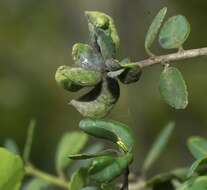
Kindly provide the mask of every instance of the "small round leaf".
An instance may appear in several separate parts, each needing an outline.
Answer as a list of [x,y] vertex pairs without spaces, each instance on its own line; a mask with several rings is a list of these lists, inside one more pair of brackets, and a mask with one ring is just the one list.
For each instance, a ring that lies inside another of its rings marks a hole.
[[160,32],[159,37],[159,42],[161,46],[165,49],[168,49],[181,48],[183,43],[185,42],[189,35],[190,31],[190,25],[185,17],[181,15],[177,15],[170,18],[166,21]]
[[166,102],[167,103],[171,106],[176,109],[185,109],[188,103],[188,97],[187,88],[184,80],[179,70],[173,67],[166,67],[161,74],[160,78],[160,82],[159,87],[161,95]]

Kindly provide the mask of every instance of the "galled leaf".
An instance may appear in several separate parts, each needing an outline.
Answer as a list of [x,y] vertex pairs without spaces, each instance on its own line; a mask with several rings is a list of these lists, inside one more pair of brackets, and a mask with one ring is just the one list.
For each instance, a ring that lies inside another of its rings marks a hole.
[[126,152],[131,151],[133,147],[134,143],[134,138],[132,132],[129,127],[128,128],[125,124],[114,121],[100,120],[88,119],[84,119],[79,123],[79,127],[85,132],[90,135],[92,135],[96,137],[106,139],[115,143]]
[[3,148],[0,148],[0,188],[2,190],[19,190],[20,188],[21,182],[23,178],[24,174],[24,169],[23,162],[19,156],[10,152]]
[[159,87],[160,93],[164,100],[171,106],[176,109],[185,109],[188,103],[188,94],[186,85],[181,73],[180,72],[179,70],[173,67],[165,67],[165,68],[161,74],[160,79]]
[[183,43],[185,42],[188,37],[190,33],[190,25],[185,17],[181,15],[177,15],[170,18],[166,21],[160,32],[159,37],[159,42],[161,46],[165,49],[181,48]]
[[115,79],[112,79],[108,77],[109,78],[104,79],[102,83],[98,84],[94,89],[87,94],[81,97],[81,98],[77,100],[73,100],[69,103],[72,105],[85,117],[94,118],[102,118],[106,116],[111,110],[113,108],[119,97],[120,91],[118,83]]
[[149,55],[153,55],[150,50],[150,48],[152,45],[157,35],[162,23],[167,12],[167,7],[165,7],[161,9],[156,16],[150,26],[145,39],[145,47],[146,51]]
[[89,169],[89,176],[91,179],[96,181],[100,183],[107,183],[113,180],[117,177],[120,176],[127,167],[132,161],[133,158],[131,153],[127,153],[127,154],[118,157],[106,156],[95,158],[92,162],[91,166]]
[[172,133],[175,126],[175,123],[173,122],[169,122],[160,133],[153,144],[148,154],[147,155],[143,165],[143,171],[145,172],[151,167],[153,163],[155,163],[158,158],[162,152],[163,150],[166,146]]
[[60,172],[70,165],[71,161],[68,157],[68,156],[72,154],[76,154],[86,145],[88,138],[89,137],[85,134],[80,132],[70,132],[72,133],[68,133],[64,134],[59,143],[57,148],[56,155],[56,168],[58,172]]
[[205,157],[207,157],[207,140],[201,137],[191,137],[188,139],[188,143],[187,144],[189,149],[193,156],[197,159],[201,159]]
[[81,43],[77,43],[73,46],[72,50],[72,54],[74,62],[76,67],[81,67],[87,69],[98,70],[102,70],[104,66],[104,61],[100,54],[94,52],[94,51],[91,46],[90,46],[86,44]]

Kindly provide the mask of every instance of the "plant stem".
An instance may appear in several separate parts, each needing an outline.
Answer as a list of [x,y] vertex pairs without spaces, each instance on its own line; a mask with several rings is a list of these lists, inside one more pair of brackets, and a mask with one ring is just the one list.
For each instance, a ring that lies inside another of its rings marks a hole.
[[36,168],[30,164],[29,164],[25,166],[25,170],[27,175],[29,175],[37,177],[46,181],[50,183],[51,184],[61,187],[64,189],[68,189],[69,184],[70,183],[62,179],[57,177],[44,172]]
[[168,62],[166,63],[171,62],[181,60],[193,58],[204,56],[207,56],[207,47],[203,47],[205,48],[200,48],[196,49],[186,50],[180,51],[176,53],[167,54],[167,55],[156,56],[149,58],[145,60],[139,61],[131,64],[138,65],[142,68],[150,66],[157,64],[163,63]]
[[120,190],[128,190],[129,182],[128,182],[129,168],[127,167],[124,173],[124,177],[123,184]]

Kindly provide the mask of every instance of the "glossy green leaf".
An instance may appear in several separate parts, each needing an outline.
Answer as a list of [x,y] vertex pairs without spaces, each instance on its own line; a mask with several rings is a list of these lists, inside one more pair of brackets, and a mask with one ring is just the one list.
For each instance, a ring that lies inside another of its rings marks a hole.
[[85,134],[80,132],[70,132],[72,133],[68,133],[64,134],[59,143],[58,146],[56,153],[56,168],[58,172],[60,172],[70,165],[71,161],[68,157],[70,155],[79,153],[82,148],[86,145],[88,138],[89,137]]
[[115,143],[126,152],[132,150],[134,143],[134,138],[131,129],[125,125],[125,124],[114,121],[104,120],[84,119],[79,123],[79,127],[85,132],[98,138],[101,138],[106,139]]
[[105,150],[101,152],[95,153],[85,153],[70,155],[69,158],[75,160],[85,159],[89,159],[102,156],[113,154],[114,154],[118,153],[116,151],[112,149],[107,149],[109,150]]
[[161,46],[165,49],[181,48],[183,43],[185,42],[188,37],[190,33],[190,25],[185,17],[181,15],[176,15],[178,16],[174,16],[168,19],[162,28],[159,35],[159,42]]
[[198,177],[194,179],[191,179],[186,182],[176,189],[177,190],[206,190],[207,186],[207,176],[200,176],[202,177]]
[[113,180],[117,177],[120,176],[127,167],[132,161],[133,158],[131,153],[130,153],[125,154],[125,155],[117,157],[110,156],[106,156],[95,158],[92,162],[91,166],[89,169],[89,175],[91,179],[97,182],[102,183],[107,183]]
[[20,188],[21,182],[23,178],[24,174],[24,169],[23,162],[19,156],[10,152],[3,148],[0,148],[0,189],[3,190],[19,190]]
[[143,171],[145,172],[155,163],[166,146],[172,133],[175,126],[175,123],[173,122],[169,122],[160,133],[153,144],[148,154],[147,155],[143,165]]
[[207,157],[207,140],[203,139],[205,138],[197,137],[190,137],[188,140],[188,147],[193,156],[197,159],[201,159],[202,158]]
[[81,43],[77,43],[73,46],[72,50],[72,54],[74,62],[77,67],[80,67],[88,69],[98,70],[102,70],[104,66],[104,61],[100,54],[94,52],[94,51],[91,46],[90,46],[86,44]]
[[73,100],[69,103],[72,105],[85,117],[94,118],[102,118],[106,116],[111,110],[113,108],[119,97],[120,91],[118,82],[114,79],[108,78],[103,80],[103,82],[99,84],[91,91],[77,100]]
[[49,184],[45,181],[41,179],[37,178],[35,178],[30,181],[29,182],[26,187],[26,190],[46,190]]
[[145,47],[146,51],[149,55],[153,55],[150,50],[150,48],[152,45],[158,33],[162,23],[164,19],[167,12],[167,7],[165,7],[161,9],[156,16],[153,21],[151,25],[150,26],[145,39]]
[[181,73],[180,72],[179,70],[173,67],[166,67],[161,74],[160,78],[160,82],[159,87],[160,93],[165,102],[171,106],[176,109],[185,109],[188,104],[188,94],[186,85]]
[[16,154],[20,154],[19,148],[15,141],[14,140],[7,138],[9,139],[6,139],[4,143],[4,147],[12,153]]
[[88,170],[85,168],[81,168],[73,174],[70,181],[69,190],[79,190],[85,186],[87,181],[87,176]]
[[205,166],[207,166],[207,157],[203,158],[202,158],[195,161],[191,167],[188,174],[188,177],[190,177],[196,172],[200,169]]
[[[112,18],[104,13],[96,11],[86,11],[85,13],[88,19],[89,24],[90,24],[95,28],[100,28],[108,32],[108,33],[111,37],[116,47],[116,50],[119,47],[120,41],[116,28],[114,24],[114,22]],[[89,25],[89,29],[90,31],[90,27]]]

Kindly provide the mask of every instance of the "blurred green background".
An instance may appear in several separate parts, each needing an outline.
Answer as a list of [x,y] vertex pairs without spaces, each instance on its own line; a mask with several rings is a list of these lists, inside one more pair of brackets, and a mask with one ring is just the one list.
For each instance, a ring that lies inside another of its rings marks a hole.
[[[145,34],[153,18],[160,8],[168,6],[168,16],[179,14],[185,15],[191,24],[191,35],[183,48],[188,49],[207,46],[207,23],[207,0],[201,0],[95,0],[0,0],[0,7],[0,133],[0,143],[3,144],[6,138],[14,138],[22,149],[24,144],[28,124],[31,118],[35,118],[38,126],[36,130],[31,159],[35,166],[54,173],[54,155],[57,143],[63,133],[67,131],[78,130],[78,123],[82,117],[73,107],[69,106],[68,102],[79,94],[69,93],[58,87],[54,79],[54,74],[57,67],[61,65],[72,64],[71,47],[75,42],[88,42],[88,32],[87,23],[84,14],[84,10],[96,10],[105,12],[114,18],[121,40],[121,45],[119,53],[119,58],[129,57],[134,61],[148,58],[143,48]],[[158,164],[154,167],[154,171],[164,171],[168,169],[189,164],[192,159],[185,146],[186,138],[191,135],[207,135],[207,103],[206,99],[207,89],[207,57],[179,62],[177,65],[181,70],[188,85],[189,97],[189,105],[185,111],[175,111],[163,102],[159,96],[158,87],[159,76],[162,66],[156,66],[145,69],[141,79],[138,83],[126,86],[121,84],[121,96],[115,108],[108,117],[128,124],[134,130],[136,138],[136,159],[133,167],[134,171],[139,171],[140,165],[147,151],[157,134],[169,120],[176,120],[176,130],[167,149],[164,153]],[[170,53],[160,49],[157,43],[153,48],[155,53],[159,54]]]

